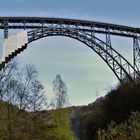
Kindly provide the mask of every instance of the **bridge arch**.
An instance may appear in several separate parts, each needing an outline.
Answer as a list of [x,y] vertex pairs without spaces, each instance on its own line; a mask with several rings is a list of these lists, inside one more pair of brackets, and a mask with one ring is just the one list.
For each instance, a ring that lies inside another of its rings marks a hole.
[[83,31],[77,29],[62,27],[49,27],[47,28],[42,28],[29,31],[28,32],[28,44],[26,44],[19,49],[14,52],[10,55],[9,56],[4,63],[6,63],[22,51],[27,48],[27,45],[32,42],[45,37],[54,36],[64,36],[72,38],[77,40],[83,43],[89,47],[95,52],[103,59],[113,72],[119,80],[121,83],[126,76],[129,80],[133,80],[132,72],[133,73],[137,73],[137,72],[131,64],[120,54],[115,50],[112,48],[110,44],[106,43],[95,36]]
[[135,70],[131,64],[121,55],[108,44],[104,42],[98,38],[87,33],[86,32],[74,29],[61,27],[48,27],[50,28],[39,29],[33,30],[28,32],[28,43],[30,43],[34,41],[45,37],[54,36],[64,36],[72,38],[77,40],[83,43],[89,47],[99,55],[107,64],[120,81],[121,81],[126,77],[128,77],[129,81],[133,79],[132,74]]

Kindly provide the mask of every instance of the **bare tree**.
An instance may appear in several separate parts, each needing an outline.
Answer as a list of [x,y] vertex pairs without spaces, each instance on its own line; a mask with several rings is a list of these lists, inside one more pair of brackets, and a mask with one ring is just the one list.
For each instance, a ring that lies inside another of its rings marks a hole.
[[38,73],[34,67],[33,65],[25,65],[20,71],[19,70],[17,74],[17,78],[19,85],[19,90],[20,88],[19,92],[17,92],[18,103],[19,109],[23,109],[26,110],[27,108],[28,101],[27,100],[28,97],[30,92],[30,88],[32,87],[32,82],[37,78],[38,74]]
[[3,98],[8,89],[7,87],[7,83],[8,84],[10,79],[15,76],[18,68],[17,67],[18,61],[14,60],[15,61],[10,61],[5,67],[5,68],[0,71],[0,100],[3,100]]
[[55,96],[52,101],[53,103],[55,108],[60,108],[65,107],[69,105],[69,100],[68,96],[67,91],[68,90],[66,85],[63,80],[62,80],[60,75],[58,74],[54,80],[53,83],[53,91],[55,95]]
[[34,112],[39,111],[47,108],[45,107],[48,107],[47,98],[44,93],[44,88],[42,84],[37,80],[33,80],[35,81],[32,81],[30,86],[31,86],[29,90],[29,92],[27,98],[26,97],[27,103],[27,107],[28,111]]

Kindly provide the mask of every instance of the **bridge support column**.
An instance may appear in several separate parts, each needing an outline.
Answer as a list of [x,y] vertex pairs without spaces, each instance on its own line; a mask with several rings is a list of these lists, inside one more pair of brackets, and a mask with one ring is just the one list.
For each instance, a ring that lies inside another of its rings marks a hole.
[[93,37],[94,39],[95,35],[95,31],[94,27],[91,27],[91,37]]
[[109,32],[107,35],[106,33],[106,45],[107,43],[106,48],[107,52],[109,52],[112,56],[113,54],[112,49],[111,48],[112,46],[111,41],[111,37]]
[[8,20],[6,19],[4,19],[4,39],[7,39],[8,37]]
[[[137,72],[138,72],[138,74],[140,74],[140,39],[139,38],[133,38],[133,63],[134,63],[133,65],[134,65],[134,67],[136,71],[134,71],[134,78],[136,78],[137,75]],[[137,72],[136,71],[137,71]]]
[[107,34],[106,35],[106,45],[107,43],[110,47],[111,45],[111,38],[109,33]]

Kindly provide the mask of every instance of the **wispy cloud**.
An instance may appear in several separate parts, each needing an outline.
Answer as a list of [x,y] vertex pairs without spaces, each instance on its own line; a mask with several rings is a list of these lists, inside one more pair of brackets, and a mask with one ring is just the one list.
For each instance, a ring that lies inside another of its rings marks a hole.
[[91,18],[90,14],[86,13],[85,13],[81,15],[78,14],[80,13],[76,13],[70,12],[66,9],[58,9],[60,10],[56,9],[58,10],[48,11],[46,10],[38,12],[37,14],[38,16],[49,17],[67,18],[75,19],[79,18],[77,19],[84,19],[91,20]]

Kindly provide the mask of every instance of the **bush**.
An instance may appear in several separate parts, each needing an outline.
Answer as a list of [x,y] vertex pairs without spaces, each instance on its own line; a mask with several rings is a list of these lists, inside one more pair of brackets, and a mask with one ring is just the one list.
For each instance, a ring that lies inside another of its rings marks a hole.
[[99,128],[98,135],[98,140],[140,140],[140,113],[138,112],[132,112],[131,115],[130,115],[128,120],[118,125],[116,123],[112,121],[109,125],[107,129],[108,130],[100,129]]

